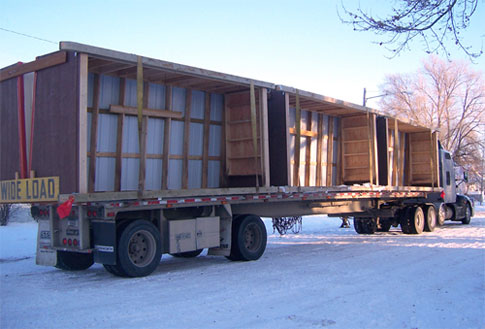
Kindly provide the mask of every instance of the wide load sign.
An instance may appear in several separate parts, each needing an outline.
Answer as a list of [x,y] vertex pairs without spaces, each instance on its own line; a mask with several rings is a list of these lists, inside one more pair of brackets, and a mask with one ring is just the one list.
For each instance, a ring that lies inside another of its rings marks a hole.
[[59,177],[45,177],[41,178],[20,179],[4,181],[0,181],[0,203],[30,203],[35,202],[58,201],[59,191]]

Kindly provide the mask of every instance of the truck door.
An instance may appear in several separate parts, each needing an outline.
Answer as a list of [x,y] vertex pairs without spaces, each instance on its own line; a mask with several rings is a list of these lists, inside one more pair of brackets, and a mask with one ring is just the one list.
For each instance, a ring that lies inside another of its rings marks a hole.
[[442,173],[442,178],[441,182],[445,193],[445,203],[456,203],[456,184],[455,179],[454,164],[451,155],[448,151],[441,149]]

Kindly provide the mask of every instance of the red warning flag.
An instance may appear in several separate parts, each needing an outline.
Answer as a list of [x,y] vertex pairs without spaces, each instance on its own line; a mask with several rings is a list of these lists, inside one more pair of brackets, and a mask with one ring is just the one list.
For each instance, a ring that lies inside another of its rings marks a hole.
[[70,214],[74,200],[74,196],[71,195],[67,201],[58,206],[57,211],[57,213],[60,219],[62,219],[66,217]]

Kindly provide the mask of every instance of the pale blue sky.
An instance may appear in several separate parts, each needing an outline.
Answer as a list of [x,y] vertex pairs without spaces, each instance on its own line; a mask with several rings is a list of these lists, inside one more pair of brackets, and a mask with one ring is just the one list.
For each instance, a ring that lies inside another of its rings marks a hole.
[[[354,32],[351,26],[342,24],[337,14],[340,1],[152,1],[39,1],[1,0],[0,5],[0,27],[54,41],[73,41],[199,67],[290,86],[361,104],[363,88],[367,86],[368,96],[379,95],[379,86],[387,74],[410,72],[415,71],[427,56],[418,43],[412,49],[393,59],[385,58],[390,55],[383,47],[372,43],[378,38],[370,33]],[[29,62],[39,55],[58,50],[58,45],[32,39],[0,30],[0,68],[19,61]],[[485,2],[480,0],[478,11],[474,16],[465,41],[479,47],[485,43]],[[362,4],[376,12],[382,7],[383,1],[361,0]],[[472,68],[485,71],[485,55]],[[342,0],[348,8],[356,8],[358,0]],[[464,59],[463,54],[452,48],[452,59]],[[377,106],[375,100],[368,105]]]

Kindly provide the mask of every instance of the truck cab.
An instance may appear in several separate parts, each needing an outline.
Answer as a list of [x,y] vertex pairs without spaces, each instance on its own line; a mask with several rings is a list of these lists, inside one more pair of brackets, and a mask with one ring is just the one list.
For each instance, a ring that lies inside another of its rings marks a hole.
[[472,202],[466,195],[458,194],[457,191],[457,182],[455,176],[455,165],[450,152],[445,150],[439,142],[440,181],[443,192],[441,196],[443,201],[439,208],[439,212],[438,221],[441,226],[445,220],[460,221],[464,224],[469,224],[474,212]]

